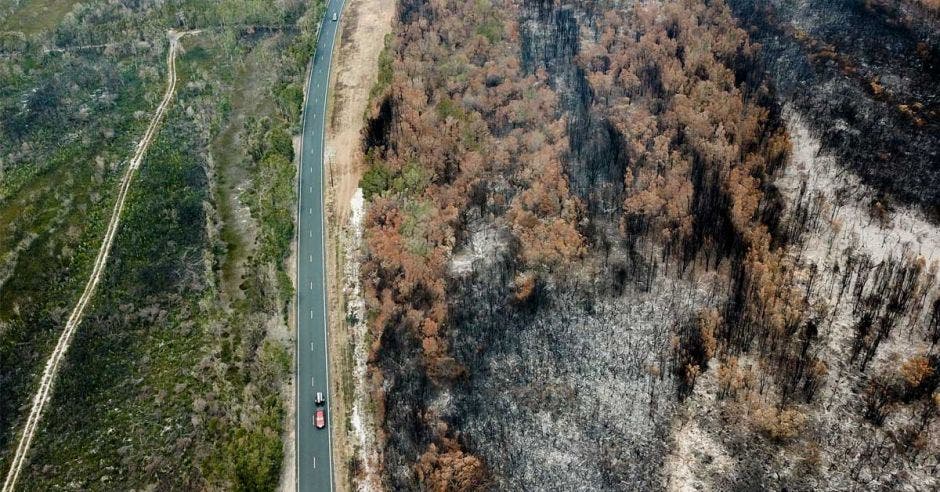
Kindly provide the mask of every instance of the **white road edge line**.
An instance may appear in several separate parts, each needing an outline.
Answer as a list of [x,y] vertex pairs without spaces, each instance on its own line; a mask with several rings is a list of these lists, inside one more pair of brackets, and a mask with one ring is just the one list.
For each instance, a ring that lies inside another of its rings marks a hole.
[[25,425],[1,492],[12,492],[23,466],[44,409],[51,396],[51,392],[59,366],[70,344],[73,335],[97,287],[107,262],[120,222],[120,218],[133,178],[141,164],[144,156],[173,97],[176,85],[175,61],[179,46],[179,39],[186,35],[198,33],[198,30],[179,33],[171,30],[167,33],[170,40],[170,48],[167,57],[167,88],[163,99],[157,108],[123,176],[110,220],[93,266],[91,275],[59,338],[55,347],[46,364]]

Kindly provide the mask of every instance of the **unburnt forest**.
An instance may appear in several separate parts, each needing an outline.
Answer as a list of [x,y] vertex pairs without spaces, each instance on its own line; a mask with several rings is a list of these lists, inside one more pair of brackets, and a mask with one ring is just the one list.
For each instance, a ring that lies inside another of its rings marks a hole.
[[372,96],[363,143],[367,167],[361,183],[367,201],[361,274],[368,324],[368,386],[377,429],[379,475],[388,490],[773,489],[929,489],[939,486],[940,336],[937,121],[938,6],[930,1],[809,1],[401,0]]
[[298,132],[304,74],[323,9],[321,2],[265,1],[97,1],[81,2],[26,0],[1,3],[0,16],[0,469],[6,478],[43,369],[90,274],[126,168],[168,86],[170,40],[179,37],[175,92],[130,188],[107,266],[58,372],[53,391],[20,474],[16,489],[157,490],[213,489],[270,491],[278,486],[283,469],[292,359],[287,304],[293,293],[287,263],[293,233],[295,174],[292,134]]

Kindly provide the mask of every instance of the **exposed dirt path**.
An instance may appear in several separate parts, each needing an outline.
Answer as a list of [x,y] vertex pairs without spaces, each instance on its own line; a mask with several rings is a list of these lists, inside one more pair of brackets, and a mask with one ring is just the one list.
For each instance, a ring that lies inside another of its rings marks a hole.
[[343,21],[338,52],[333,71],[332,105],[326,137],[326,151],[329,158],[330,186],[329,194],[334,202],[335,224],[347,224],[350,212],[350,201],[355,193],[362,173],[362,153],[361,132],[364,125],[364,115],[368,102],[370,91],[377,78],[379,53],[383,50],[385,35],[391,32],[392,18],[395,11],[395,3],[382,0],[351,0],[347,5]]
[[46,364],[39,386],[32,403],[29,414],[1,492],[12,492],[25,461],[44,409],[50,398],[59,366],[69,346],[75,332],[102,276],[119,226],[121,216],[130,187],[146,152],[173,97],[177,81],[175,63],[180,38],[188,34],[194,34],[199,31],[177,32],[171,30],[168,34],[170,47],[167,57],[167,88],[163,99],[160,103],[124,174],[110,220],[88,281],[61,334],[55,347]]
[[[361,385],[356,382],[353,342],[355,338],[355,327],[349,325],[346,310],[347,304],[356,295],[344,291],[348,280],[344,275],[348,266],[358,273],[358,267],[346,263],[358,260],[358,255],[345,250],[355,248],[350,220],[355,212],[351,206],[362,173],[363,163],[361,136],[370,91],[377,78],[379,53],[383,50],[385,36],[391,32],[396,3],[385,0],[348,0],[343,15],[338,49],[332,68],[330,111],[326,128],[327,183],[326,194],[328,219],[327,260],[330,336],[331,373],[335,375],[332,384],[334,425],[344,432],[335,432],[334,437],[336,491],[363,490],[378,490],[372,460],[358,470],[351,470],[349,464],[354,458],[373,456],[368,442],[363,442],[361,425],[364,421],[361,411],[355,416],[356,391]],[[349,418],[357,423],[347,426]]]

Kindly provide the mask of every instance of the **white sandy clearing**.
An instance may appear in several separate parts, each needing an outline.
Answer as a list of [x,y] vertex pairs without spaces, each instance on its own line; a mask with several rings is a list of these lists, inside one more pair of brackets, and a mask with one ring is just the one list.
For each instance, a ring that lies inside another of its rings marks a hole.
[[[806,180],[806,192],[809,197],[818,196],[827,204],[829,227],[823,227],[820,234],[808,235],[803,253],[816,260],[842,256],[842,252],[849,247],[866,254],[876,263],[891,257],[899,258],[905,246],[916,255],[924,256],[928,264],[932,261],[940,259],[940,230],[926,219],[922,213],[909,207],[901,206],[890,216],[887,223],[882,224],[872,218],[867,205],[876,194],[871,188],[863,184],[857,176],[840,165],[833,155],[820,154],[821,142],[811,135],[809,129],[800,116],[791,110],[786,110],[785,117],[793,146],[791,161],[782,174],[775,182],[791,205],[797,199],[802,181]],[[842,205],[833,203],[839,189],[843,195]],[[831,234],[835,235],[832,247],[827,243]]]
[[362,189],[357,189],[350,202],[350,217],[344,248],[346,255],[344,270],[345,295],[347,302],[347,319],[357,320],[350,328],[353,346],[353,377],[354,385],[353,404],[350,417],[353,436],[353,444],[361,462],[361,475],[356,478],[356,488],[360,491],[381,490],[381,481],[378,475],[379,456],[375,441],[376,429],[369,407],[370,394],[367,376],[367,365],[368,351],[365,301],[362,294],[360,280],[361,245],[363,232],[364,202]]

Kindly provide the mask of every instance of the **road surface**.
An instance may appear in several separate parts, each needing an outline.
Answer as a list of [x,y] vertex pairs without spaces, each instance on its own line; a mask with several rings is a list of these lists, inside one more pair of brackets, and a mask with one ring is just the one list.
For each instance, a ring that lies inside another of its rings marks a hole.
[[[345,0],[329,0],[321,26],[308,83],[307,95],[303,113],[303,128],[300,164],[298,212],[297,289],[297,335],[296,358],[297,362],[296,441],[297,490],[301,492],[333,491],[333,471],[330,404],[329,381],[325,270],[324,202],[323,191],[325,173],[324,158],[324,124],[327,106],[327,95],[334,42],[339,23],[332,20],[333,14],[341,12]],[[313,418],[316,406],[314,400],[317,392],[322,392],[326,399],[327,426],[324,430],[315,428]]]

